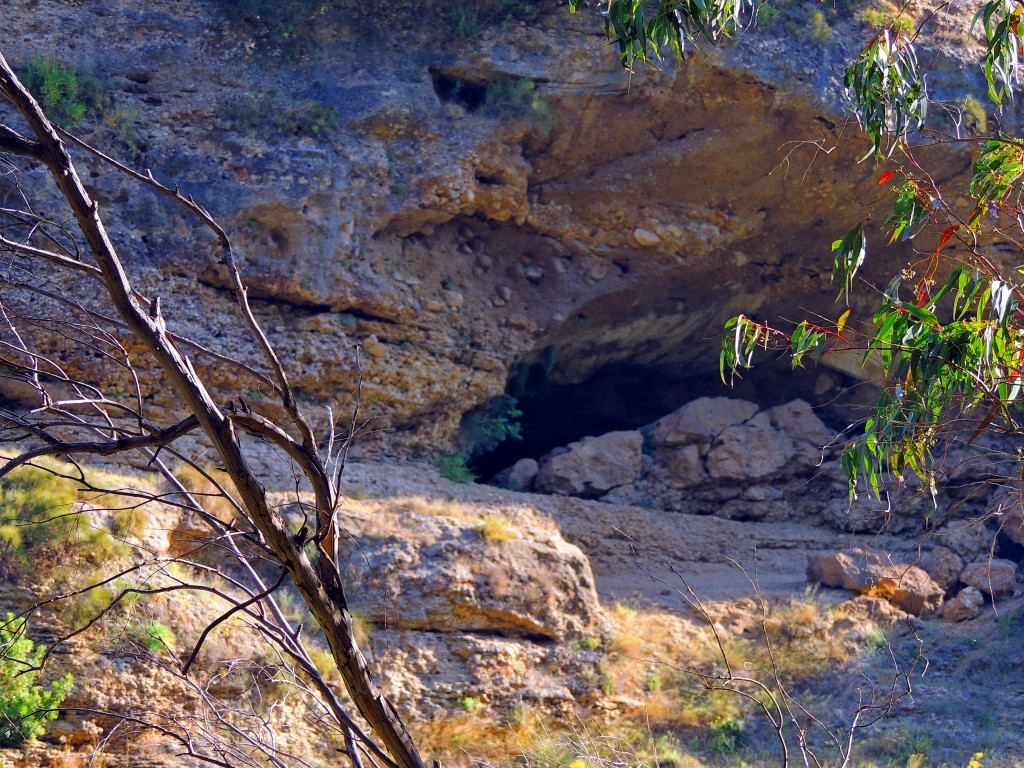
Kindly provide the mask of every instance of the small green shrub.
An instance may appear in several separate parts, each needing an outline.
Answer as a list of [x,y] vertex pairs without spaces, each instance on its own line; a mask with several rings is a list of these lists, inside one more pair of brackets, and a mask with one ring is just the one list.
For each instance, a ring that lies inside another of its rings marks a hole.
[[290,103],[280,98],[276,92],[272,90],[262,95],[243,98],[223,108],[220,113],[233,123],[237,129],[248,131],[258,130],[268,133],[276,133],[286,136],[300,136],[315,137],[328,132],[338,125],[337,112],[332,105],[316,100],[306,100]]
[[39,669],[45,649],[34,644],[27,636],[27,622],[8,612],[0,628],[0,747],[11,747],[36,738],[45,731],[45,724],[58,716],[56,710],[71,688],[74,679],[69,673],[52,682],[47,690],[37,682],[40,675]]
[[467,413],[460,424],[460,431],[466,443],[470,446],[469,455],[473,457],[495,450],[499,445],[507,440],[518,440],[522,438],[522,428],[519,421],[524,413],[518,408],[518,400],[513,395],[501,394]]
[[476,481],[477,477],[467,466],[465,454],[460,453],[437,456],[434,460],[434,465],[441,477],[450,481],[462,484],[468,484]]
[[755,14],[755,24],[760,27],[771,28],[778,20],[781,12],[776,8],[767,2],[762,2],[757,7]]
[[914,30],[914,20],[907,15],[906,9],[902,14],[897,15],[895,9],[887,2],[884,7],[873,5],[860,9],[856,14],[857,21],[867,28],[877,31],[890,26],[906,34],[912,34]]
[[38,467],[25,466],[15,470],[5,477],[0,490],[0,546],[15,550],[22,557],[30,549],[41,544],[55,541],[76,526],[78,515],[72,510],[77,498],[77,489],[75,483]]
[[463,711],[471,714],[475,712],[479,706],[479,700],[471,696],[465,696],[459,699],[459,704]]
[[480,35],[480,25],[475,5],[461,7],[458,10],[458,18],[456,28],[456,32],[459,38],[466,43],[471,45],[475,43]]
[[597,650],[601,645],[601,639],[595,636],[585,636],[585,637],[572,641],[571,646],[572,649],[577,652]]
[[74,67],[63,62],[39,56],[32,59],[27,65],[23,73],[23,81],[51,117],[58,121],[70,122],[78,126],[88,113],[101,114],[111,103],[108,86],[97,78],[78,73]]
[[707,747],[712,754],[721,757],[732,756],[745,741],[747,736],[743,720],[732,717],[728,717],[717,720],[709,725],[706,731],[706,741]]
[[220,0],[221,13],[232,24],[245,27],[254,34],[258,41],[275,49],[286,59],[295,59],[312,44],[318,26],[322,24],[330,8],[330,4],[321,0]]
[[904,768],[913,759],[917,756],[922,756],[913,761],[918,762],[925,758],[932,747],[933,741],[932,733],[925,728],[918,726],[900,732],[894,745],[891,753],[886,761],[887,768]]
[[511,540],[517,538],[519,534],[506,518],[496,515],[490,515],[474,526],[475,532],[484,540],[490,542],[499,542]]
[[825,43],[831,38],[832,31],[826,19],[824,12],[819,9],[815,8],[809,11],[807,16],[808,32],[811,39],[817,43]]
[[961,111],[963,127],[975,134],[986,134],[988,129],[987,120],[988,118],[986,109],[983,103],[973,95],[969,94],[965,98],[962,104]]
[[129,632],[130,639],[146,648],[150,653],[155,654],[163,650],[173,650],[176,638],[172,630],[160,622],[156,621],[147,621],[139,624]]
[[[52,462],[49,469],[33,466],[20,467],[6,476],[0,489],[0,571],[12,578],[31,561],[34,570],[48,570],[67,563],[70,556],[80,557],[95,565],[121,552],[124,545],[103,529],[93,526],[77,506],[78,486],[74,481],[60,475],[72,474],[74,469]],[[111,524],[125,535],[135,530],[134,526],[142,524],[146,516],[139,511],[131,515],[115,511],[111,516]]]
[[526,120],[543,135],[549,132],[553,123],[553,115],[552,108],[545,94],[537,88],[537,84],[533,80],[526,78],[493,81],[486,86],[484,96],[483,113],[495,117],[506,117]]

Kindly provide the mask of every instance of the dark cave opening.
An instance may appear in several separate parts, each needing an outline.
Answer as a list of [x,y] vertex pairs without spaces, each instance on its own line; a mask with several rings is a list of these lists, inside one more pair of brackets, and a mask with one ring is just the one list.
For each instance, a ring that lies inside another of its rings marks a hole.
[[469,467],[484,481],[523,458],[539,458],[551,450],[587,436],[595,436],[616,430],[633,430],[653,422],[698,397],[726,397],[750,400],[768,408],[799,398],[819,407],[817,413],[825,422],[838,428],[847,423],[850,385],[856,383],[844,375],[823,369],[795,370],[780,362],[761,365],[730,387],[723,384],[716,370],[691,366],[645,366],[623,363],[606,366],[581,383],[561,384],[552,380],[544,364],[522,365],[514,368],[502,398],[514,397],[522,437],[489,444],[480,434],[481,415],[501,398],[468,413],[463,419],[463,437],[469,448]]

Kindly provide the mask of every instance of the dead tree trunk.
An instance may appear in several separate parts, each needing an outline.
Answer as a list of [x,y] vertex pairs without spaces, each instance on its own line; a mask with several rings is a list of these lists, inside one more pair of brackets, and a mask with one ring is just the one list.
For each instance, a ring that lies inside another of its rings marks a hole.
[[[334,514],[338,500],[339,453],[322,457],[312,428],[297,405],[284,368],[250,308],[227,235],[205,209],[173,188],[161,184],[148,172],[139,174],[94,151],[112,172],[123,173],[173,199],[197,216],[217,237],[243,321],[264,354],[265,380],[272,385],[277,405],[288,417],[281,425],[243,405],[216,403],[186,353],[182,338],[169,332],[157,297],[146,300],[136,290],[107,233],[99,206],[82,184],[66,143],[75,140],[52,123],[0,54],[0,91],[29,130],[16,130],[14,121],[0,122],[0,153],[43,164],[67,205],[88,248],[78,253],[2,238],[0,249],[18,258],[48,262],[50,269],[71,270],[101,282],[109,301],[109,313],[143,345],[190,418],[164,429],[139,419],[139,433],[129,435],[117,430],[73,440],[57,436],[37,421],[23,426],[36,446],[9,460],[0,470],[0,477],[35,457],[115,453],[145,448],[158,449],[193,429],[201,429],[217,453],[223,469],[237,490],[239,503],[245,515],[288,574],[322,628],[352,700],[393,763],[371,744],[365,748],[383,763],[402,768],[423,768],[424,764],[400,716],[372,680],[367,664],[355,641],[352,621],[334,549]],[[316,529],[313,538],[321,554],[316,568],[279,513],[268,502],[267,491],[247,461],[238,431],[252,432],[281,449],[304,475],[315,497]],[[36,362],[3,361],[38,383],[40,373]],[[340,726],[355,728],[347,713],[337,711]]]

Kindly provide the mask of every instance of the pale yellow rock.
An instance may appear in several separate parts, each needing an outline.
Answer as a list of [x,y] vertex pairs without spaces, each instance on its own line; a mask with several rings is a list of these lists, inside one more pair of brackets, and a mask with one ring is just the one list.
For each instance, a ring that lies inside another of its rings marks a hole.
[[378,341],[374,340],[368,340],[363,343],[363,350],[368,354],[376,358],[381,358],[385,356],[387,352],[386,346]]
[[633,231],[633,236],[638,245],[645,247],[651,247],[657,245],[661,242],[661,239],[657,233],[651,230],[642,228],[638,228]]

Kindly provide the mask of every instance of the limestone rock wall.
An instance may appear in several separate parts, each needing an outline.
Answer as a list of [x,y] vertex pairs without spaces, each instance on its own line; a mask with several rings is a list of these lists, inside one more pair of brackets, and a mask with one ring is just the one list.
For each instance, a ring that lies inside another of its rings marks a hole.
[[[659,72],[624,73],[602,37],[594,8],[571,17],[561,2],[536,3],[531,14],[489,25],[484,3],[478,30],[454,40],[447,16],[389,8],[378,22],[347,7],[314,23],[306,47],[281,51],[209,0],[34,2],[13,0],[0,20],[5,55],[18,67],[37,54],[61,59],[109,81],[115,101],[131,119],[88,121],[78,129],[89,139],[197,195],[224,223],[241,255],[258,311],[309,403],[342,403],[356,385],[354,344],[363,343],[364,401],[378,409],[373,441],[432,450],[454,441],[462,413],[500,393],[518,365],[543,364],[553,382],[579,382],[609,364],[664,365],[710,372],[721,322],[739,311],[771,318],[800,306],[831,313],[828,246],[877,194],[874,167],[854,162],[865,150],[843,113],[838,73],[866,33],[850,13],[836,17],[830,42],[815,41],[791,25],[760,28],[720,51],[700,52]],[[115,239],[143,290],[162,294],[170,324],[227,353],[249,360],[255,349],[236,331],[237,319],[210,238],[172,208],[99,169],[89,179],[113,225]],[[958,96],[974,86],[978,76],[961,67],[965,47],[939,38],[933,91]],[[312,104],[329,111],[337,121],[312,134]],[[214,388],[237,387],[236,373],[209,372]],[[966,159],[953,157],[944,167],[950,175],[962,171]],[[154,404],[174,408],[173,398],[158,392]]]

